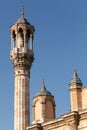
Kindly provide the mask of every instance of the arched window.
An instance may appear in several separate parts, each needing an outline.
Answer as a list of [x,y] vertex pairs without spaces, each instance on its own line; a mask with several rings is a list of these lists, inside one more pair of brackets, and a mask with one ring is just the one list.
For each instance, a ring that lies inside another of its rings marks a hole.
[[15,47],[16,45],[16,35],[15,30],[13,30],[12,35],[12,41],[13,45],[11,46]]
[[19,33],[22,38],[24,37],[24,36],[22,28],[19,28],[18,35]]
[[28,28],[27,33],[29,39],[30,36],[30,30]]
[[12,35],[12,37],[15,41],[16,35],[16,34],[14,30],[13,29]]
[[17,43],[18,47],[23,47],[24,45],[24,36],[23,29],[21,28],[19,28],[17,36]]

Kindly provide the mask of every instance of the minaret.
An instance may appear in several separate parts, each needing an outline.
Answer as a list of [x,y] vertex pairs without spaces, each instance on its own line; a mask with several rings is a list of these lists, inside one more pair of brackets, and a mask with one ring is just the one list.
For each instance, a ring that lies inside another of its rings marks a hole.
[[11,26],[11,45],[10,58],[13,64],[14,70],[14,130],[25,130],[28,125],[29,125],[30,121],[30,108],[29,104],[30,100],[28,99],[30,98],[29,93],[30,89],[29,91],[30,85],[29,86],[30,80],[30,70],[32,63],[34,59],[33,46],[34,30],[34,26],[31,25],[24,17],[24,10],[23,8],[21,15],[21,16],[15,24]]
[[70,83],[70,95],[71,107],[71,111],[77,111],[82,109],[82,83],[76,71],[76,69],[74,69],[74,72],[73,77]]
[[41,123],[49,121],[53,119],[55,119],[55,103],[54,96],[48,91],[47,90],[45,86],[44,81],[42,81],[42,87],[40,91],[36,94],[33,100],[33,124],[36,123]]

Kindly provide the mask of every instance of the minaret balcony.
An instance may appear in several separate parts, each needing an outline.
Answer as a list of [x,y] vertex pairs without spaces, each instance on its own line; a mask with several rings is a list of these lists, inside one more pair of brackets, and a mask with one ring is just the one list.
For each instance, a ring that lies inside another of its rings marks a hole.
[[13,48],[10,52],[10,56],[12,56],[18,54],[24,53],[30,55],[34,55],[33,51],[31,49],[22,47],[20,48],[14,47],[16,48]]

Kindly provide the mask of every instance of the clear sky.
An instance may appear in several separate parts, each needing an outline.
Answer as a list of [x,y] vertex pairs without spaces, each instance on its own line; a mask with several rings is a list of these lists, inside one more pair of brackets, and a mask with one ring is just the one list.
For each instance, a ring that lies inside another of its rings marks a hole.
[[[31,101],[30,99],[31,104],[30,109],[31,107],[32,108],[32,103],[33,96],[41,89],[42,79],[43,81],[44,79],[46,88],[54,95],[56,104],[56,117],[58,117],[62,114],[68,113],[70,109],[69,88],[69,84],[73,74],[74,68],[76,68],[79,76],[82,81],[84,86],[86,86],[87,84],[87,0],[11,0],[5,1],[7,0],[2,0],[0,3],[0,36],[1,34],[0,41],[0,129],[4,130],[8,129],[9,130],[13,130],[13,115],[14,93],[14,82],[13,67],[9,57],[10,49],[10,26],[13,24],[20,18],[22,6],[24,6],[25,13],[25,17],[29,22],[35,26],[34,49],[35,56],[35,60],[32,66],[31,71],[31,76],[30,89]],[[32,120],[32,115],[31,117],[31,122]],[[31,112],[32,114],[32,109]]]

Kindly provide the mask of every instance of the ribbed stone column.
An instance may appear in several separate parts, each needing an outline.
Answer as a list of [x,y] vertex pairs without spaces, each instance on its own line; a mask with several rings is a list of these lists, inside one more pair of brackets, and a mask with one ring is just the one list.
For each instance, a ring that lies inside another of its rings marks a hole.
[[28,125],[29,127],[30,121],[30,96],[29,91],[30,93],[29,87],[30,89],[30,68],[32,63],[34,59],[33,53],[32,51],[28,49],[27,52],[28,50],[27,54],[26,54],[19,49],[19,51],[18,56],[14,50],[11,52],[12,60],[13,58],[12,62],[14,63],[14,130],[25,130]]
[[19,129],[21,130],[25,130],[25,127],[28,126],[30,121],[29,120],[29,77],[22,74],[18,74],[18,76],[16,73],[15,78],[15,85],[14,100],[14,107],[15,105],[14,112],[15,112],[14,115],[14,122],[15,130]]

